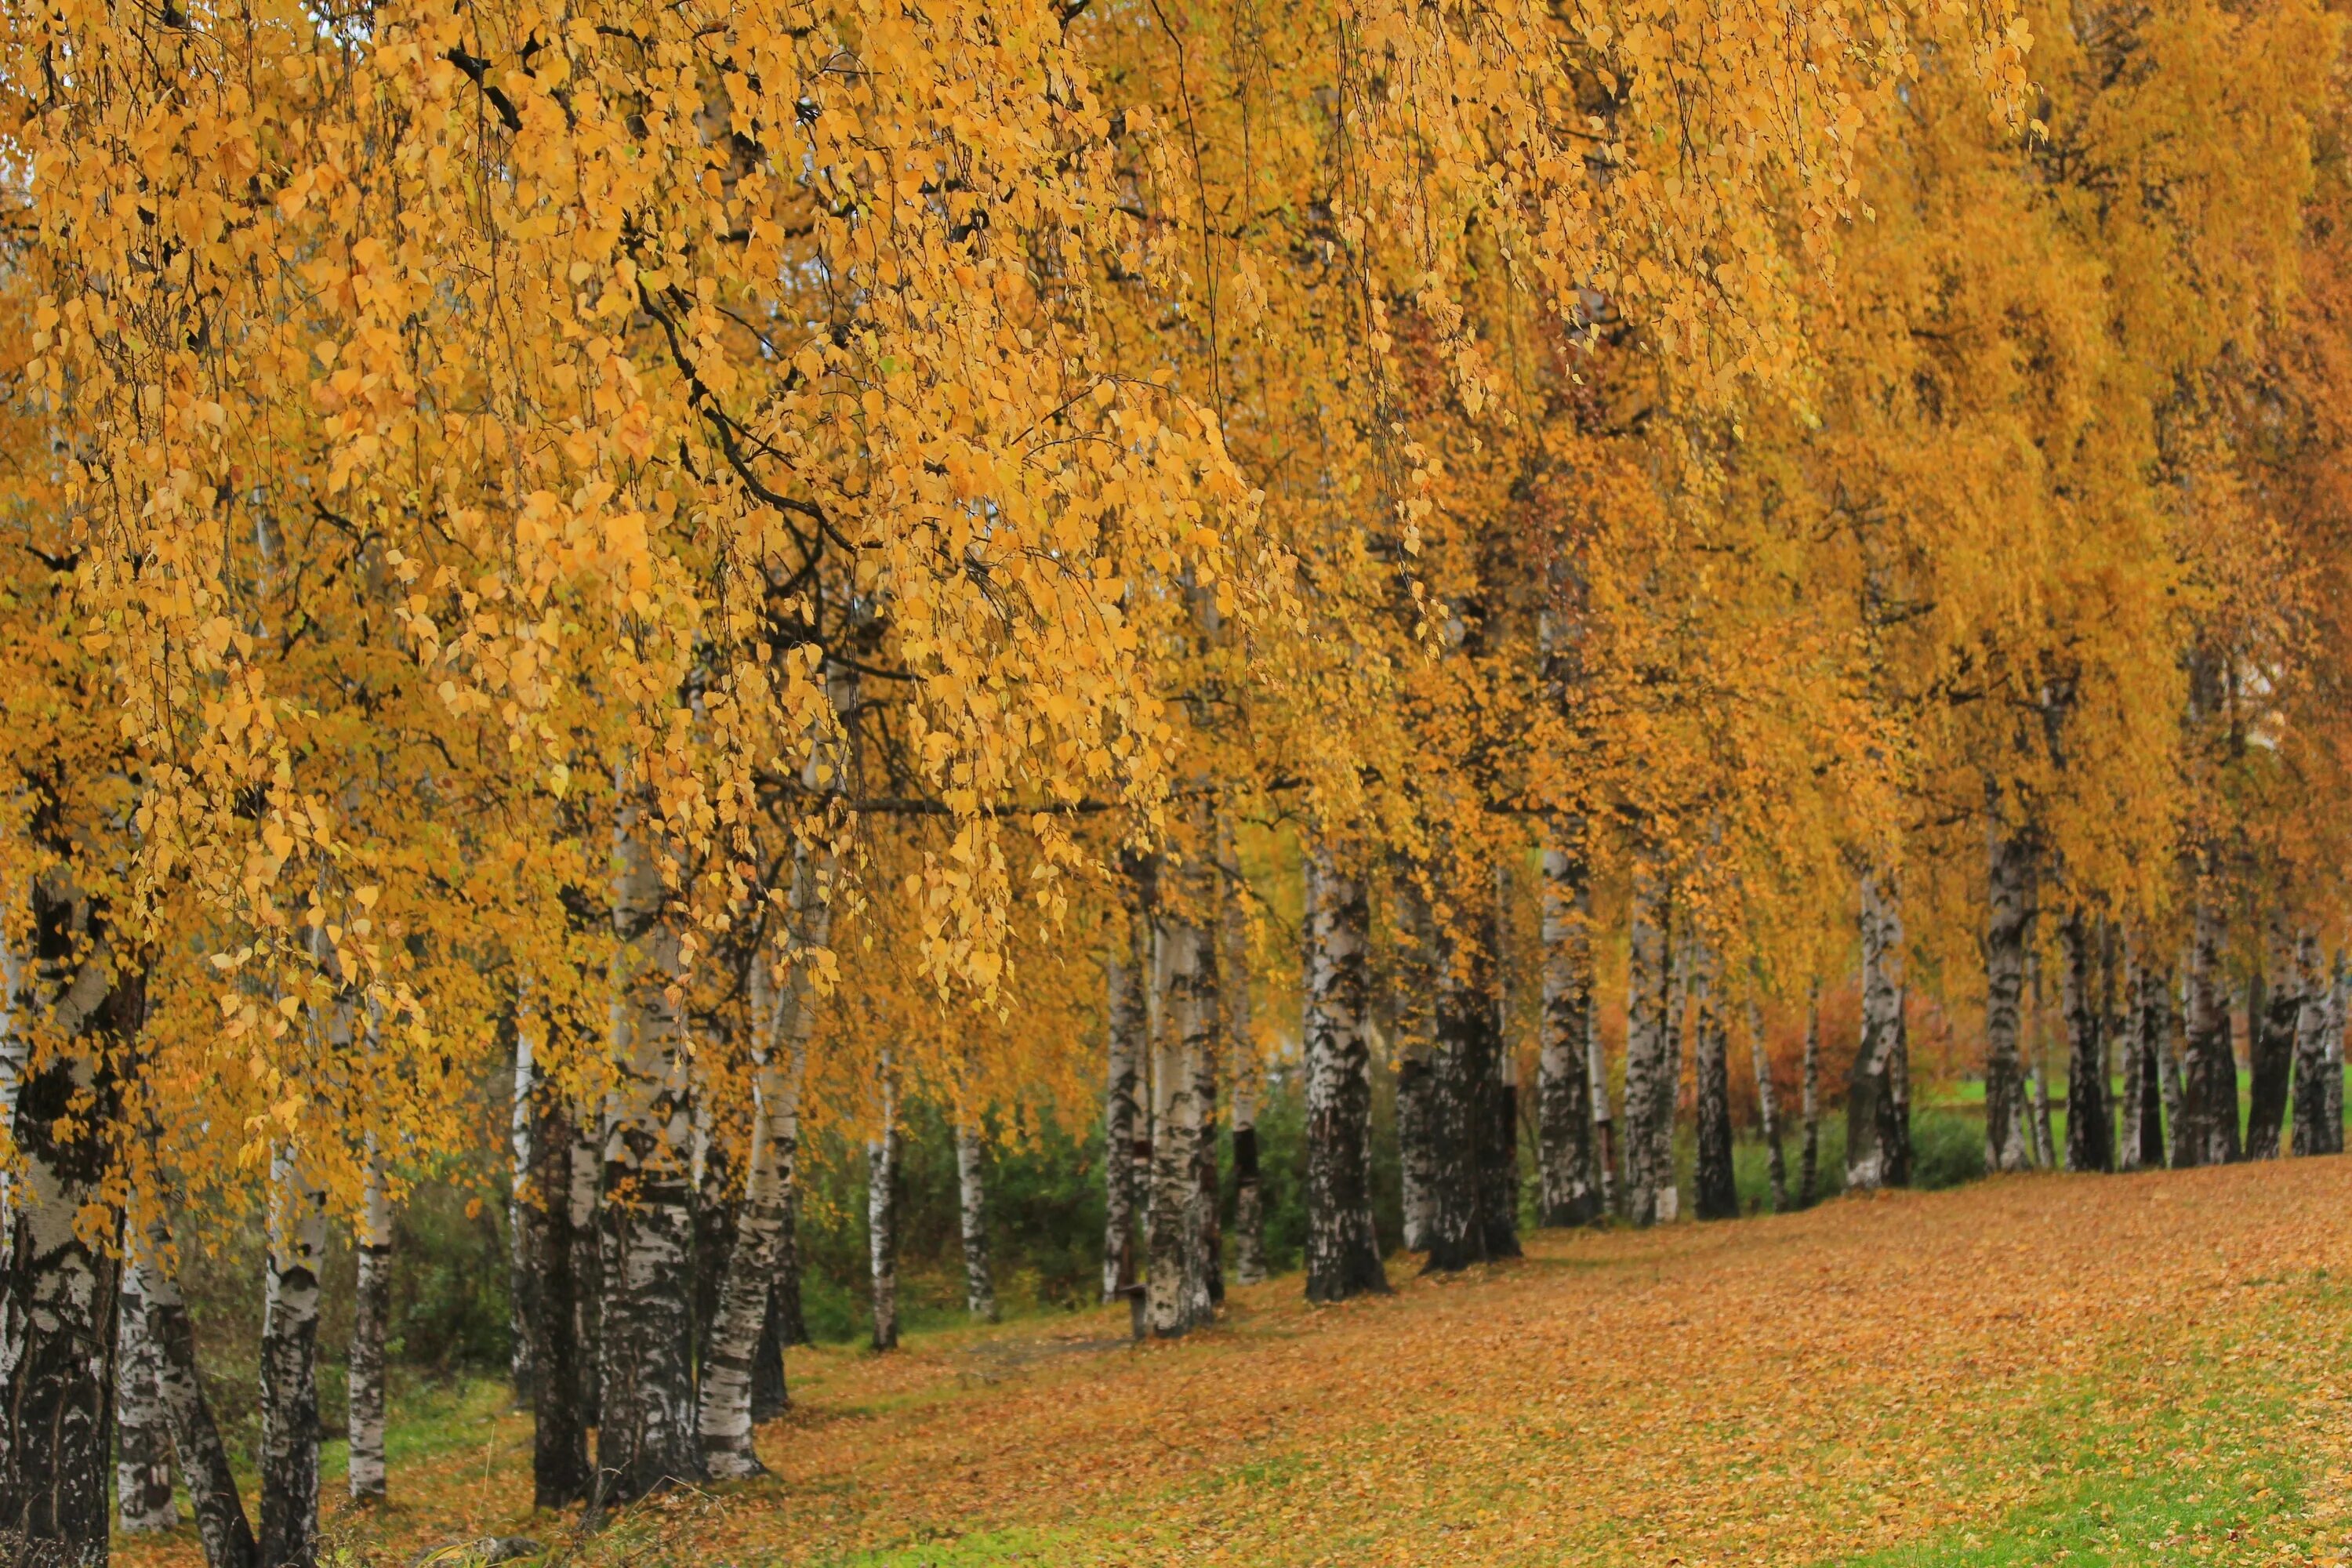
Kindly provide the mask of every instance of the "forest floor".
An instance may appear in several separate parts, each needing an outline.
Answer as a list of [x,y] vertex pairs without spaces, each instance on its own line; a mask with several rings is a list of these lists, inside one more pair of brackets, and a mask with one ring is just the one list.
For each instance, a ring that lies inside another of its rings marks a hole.
[[[1523,1261],[1430,1280],[1392,1260],[1396,1296],[1314,1310],[1294,1277],[1234,1292],[1218,1327],[1170,1344],[1129,1345],[1123,1310],[921,1336],[887,1358],[836,1348],[792,1353],[795,1410],[760,1434],[772,1479],[666,1500],[584,1539],[565,1520],[529,1513],[529,1426],[486,1388],[395,1435],[392,1509],[369,1520],[329,1510],[343,1560],[405,1566],[429,1547],[487,1533],[527,1533],[583,1565],[794,1563],[936,1568],[1020,1563],[1843,1564],[1884,1568],[2041,1563],[2343,1563],[2352,1560],[2352,1158],[2105,1178],[2009,1177],[1948,1192],[1837,1200],[1802,1215],[1636,1232],[1539,1234]],[[132,1568],[185,1568],[200,1560],[188,1529],[119,1549]]]

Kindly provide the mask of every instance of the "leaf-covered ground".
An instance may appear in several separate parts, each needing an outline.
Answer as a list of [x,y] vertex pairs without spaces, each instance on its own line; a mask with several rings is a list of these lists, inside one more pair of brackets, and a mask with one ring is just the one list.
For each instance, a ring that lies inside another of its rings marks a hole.
[[[2339,1563],[2352,1554],[2352,1160],[2334,1159],[2105,1179],[2014,1178],[1945,1193],[1838,1201],[1801,1215],[1639,1233],[1540,1235],[1524,1262],[1441,1282],[1402,1276],[1394,1298],[1309,1310],[1292,1279],[1237,1293],[1221,1327],[1181,1342],[1130,1348],[1111,1313],[929,1337],[884,1360],[847,1351],[794,1352],[796,1412],[761,1435],[776,1479],[647,1508],[593,1541],[528,1510],[528,1424],[484,1403],[441,1424],[394,1472],[395,1507],[378,1521],[333,1521],[346,1551],[404,1565],[421,1548],[488,1531],[529,1533],[593,1563],[841,1563],[904,1568],[1004,1563],[1855,1563],[1887,1568],[2032,1563]],[[135,1565],[194,1563],[187,1531],[124,1551]]]

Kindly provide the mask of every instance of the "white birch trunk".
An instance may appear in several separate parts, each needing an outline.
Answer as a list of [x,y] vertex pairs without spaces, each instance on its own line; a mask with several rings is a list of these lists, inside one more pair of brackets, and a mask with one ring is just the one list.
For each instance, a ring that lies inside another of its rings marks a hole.
[[1367,1177],[1370,1139],[1368,905],[1362,881],[1341,871],[1328,847],[1310,843],[1306,855],[1305,952],[1303,955],[1307,1135],[1307,1293],[1310,1301],[1334,1301],[1388,1289],[1377,1243]]
[[121,1270],[115,1372],[117,1458],[115,1470],[118,1528],[127,1535],[171,1530],[178,1521],[172,1484],[170,1425],[162,1393],[162,1351],[152,1331],[143,1272],[133,1261]]
[[986,1208],[982,1139],[975,1119],[968,1118],[957,1124],[956,1136],[961,1229],[966,1279],[968,1314],[985,1321],[996,1321],[997,1309],[992,1276]]
[[831,859],[826,856],[814,870],[800,859],[794,887],[797,940],[779,985],[772,956],[755,955],[751,978],[754,1104],[745,1193],[703,1373],[698,1426],[705,1462],[713,1479],[741,1479],[765,1471],[754,1450],[752,1398],[754,1369],[796,1181],[798,1118],[817,1007],[806,954],[829,943]]
[[146,1310],[148,1337],[157,1349],[157,1387],[182,1475],[188,1488],[207,1568],[254,1568],[257,1545],[218,1428],[205,1401],[196,1366],[193,1329],[176,1283],[163,1265],[171,1244],[160,1219],[152,1221],[141,1245],[134,1247],[125,1265],[140,1274],[140,1296]]
[[348,1493],[355,1503],[381,1503],[386,1496],[385,1404],[385,1345],[389,1316],[393,1238],[393,1220],[385,1169],[372,1135],[368,1139],[368,1170],[355,1237],[356,1274],[352,1331],[348,1357]]
[[1870,1191],[1887,1184],[1892,1174],[1895,1090],[1890,1076],[1901,1026],[1903,933],[1898,899],[1890,877],[1874,867],[1861,879],[1861,930],[1863,954],[1863,1006],[1862,1037],[1848,1089],[1845,1184],[1849,1191]]
[[604,1160],[612,1217],[601,1326],[604,1373],[598,1433],[596,1503],[633,1500],[677,1482],[701,1479],[701,1464],[688,1346],[691,1331],[691,1094],[684,1026],[673,991],[683,970],[683,954],[641,803],[624,804],[615,821],[614,868],[614,1058],[621,1068]]
[[1801,1068],[1801,1110],[1803,1123],[1801,1153],[1798,1205],[1809,1208],[1816,1199],[1819,1176],[1821,1033],[1819,1002],[1819,980],[1810,984],[1806,1028]]
[[897,1087],[889,1050],[884,1049],[877,1071],[879,1129],[866,1142],[868,1174],[867,1206],[872,1348],[878,1352],[894,1349],[898,1342],[897,1257],[897,1238],[899,1136],[897,1121]]
[[526,1200],[531,1160],[532,1098],[536,1083],[534,1025],[530,1010],[528,981],[518,986],[509,1118],[510,1194],[509,1206],[510,1359],[511,1393],[518,1406],[527,1406],[531,1399],[533,1369],[532,1305],[540,1260],[535,1257]]
[[1150,1180],[1150,1258],[1146,1294],[1147,1322],[1155,1337],[1181,1335],[1202,1321],[1206,1300],[1196,1260],[1199,1142],[1202,1134],[1200,1055],[1213,1023],[1203,986],[1206,933],[1189,921],[1157,921],[1155,976],[1164,1026],[1153,1031],[1151,1088],[1153,1159]]
[[1149,948],[1148,928],[1139,908],[1129,911],[1126,954],[1113,953],[1107,962],[1106,1220],[1103,1262],[1104,1300],[1121,1299],[1139,1288],[1138,1206],[1145,1190],[1150,1157],[1149,1111],[1144,1100],[1148,1006],[1145,997]]
[[1399,867],[1394,879],[1395,930],[1391,1015],[1396,1036],[1397,1110],[1402,1185],[1402,1241],[1407,1251],[1428,1252],[1435,1234],[1438,1196],[1438,1116],[1435,1053],[1437,978],[1435,921],[1423,889],[1406,868]]
[[324,1191],[309,1173],[299,1147],[283,1137],[272,1147],[271,1194],[261,1354],[260,1517],[257,1544],[263,1568],[308,1568],[317,1558],[319,1491],[319,1431],[316,1382],[316,1354],[326,1228]]
[[1558,1226],[1588,1224],[1602,1212],[1601,1196],[1593,1185],[1593,1103],[1587,1043],[1591,1010],[1591,892],[1583,858],[1581,833],[1555,829],[1554,842],[1544,849],[1541,912],[1542,964],[1538,1095],[1539,1185],[1542,1224]]
[[1771,1206],[1774,1213],[1787,1213],[1790,1205],[1778,1103],[1760,1009],[1753,1000],[1748,1001],[1746,1014],[1752,1065],[1758,1092],[1760,1130],[1767,1148],[1768,1170]]
[[2299,1004],[2294,1034],[2293,1151],[2297,1156],[2333,1152],[2326,1132],[2327,1094],[2327,1039],[2331,996],[2323,971],[2317,933],[2305,928],[2297,937],[2295,957],[2298,976]]
[[1619,1200],[1616,1153],[1605,1045],[1600,1028],[1598,1005],[1588,1007],[1586,1015],[1586,1052],[1594,1128],[1592,1160],[1593,1182],[1602,1215],[1618,1213]]

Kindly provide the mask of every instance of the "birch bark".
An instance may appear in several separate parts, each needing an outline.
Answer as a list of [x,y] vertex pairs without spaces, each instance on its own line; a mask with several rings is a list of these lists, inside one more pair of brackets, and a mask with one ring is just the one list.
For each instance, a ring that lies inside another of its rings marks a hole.
[[2183,1064],[2184,1163],[2200,1165],[2231,1163],[2241,1157],[2237,1077],[2227,981],[2222,972],[2223,916],[2210,892],[2200,889],[2196,900],[2189,972],[2188,1044]]
[[1370,1083],[1366,1025],[1370,991],[1367,948],[1369,909],[1361,880],[1341,870],[1328,845],[1310,844],[1306,858],[1304,1035],[1307,1079],[1307,1292],[1309,1301],[1334,1301],[1389,1289],[1376,1239],[1367,1173],[1370,1144]]
[[2113,1169],[2112,1151],[2107,1146],[2109,1129],[2102,1044],[2103,1013],[2097,1005],[2097,944],[2090,919],[2078,910],[2069,915],[2060,930],[2063,959],[2063,1000],[2068,1050],[2066,1168],[2074,1173],[2104,1172]]
[[1408,1251],[1428,1252],[1435,1221],[1439,1122],[1434,1070],[1437,973],[1435,922],[1424,890],[1410,869],[1400,865],[1394,877],[1395,953],[1391,977],[1391,1016],[1396,1035],[1398,1138],[1401,1167],[1402,1243]]
[[1595,1181],[1593,1081],[1588,1058],[1592,996],[1590,879],[1580,826],[1555,828],[1551,844],[1544,850],[1541,919],[1543,958],[1538,1093],[1539,1190],[1542,1223],[1553,1226],[1590,1224],[1604,1212]]
[[105,910],[61,869],[37,879],[32,893],[36,994],[26,1012],[40,1012],[54,1047],[36,1070],[22,1071],[10,1128],[23,1178],[12,1192],[4,1272],[0,1272],[0,1532],[26,1562],[104,1563],[108,1550],[111,1387],[110,1363],[121,1296],[114,1254],[84,1239],[80,1218],[110,1204],[103,1188],[121,1100],[115,1068],[144,1023],[144,971],[120,950]]
[[1767,1173],[1773,1213],[1790,1212],[1790,1194],[1777,1099],[1760,1009],[1752,999],[1747,1005],[1747,1024],[1752,1068],[1757,1087],[1760,1129],[1767,1149]]
[[1802,1056],[1801,1085],[1801,1110],[1802,1121],[1798,1207],[1810,1208],[1818,1195],[1820,1141],[1820,1095],[1821,1033],[1818,979],[1809,985],[1808,1010]]
[[974,1121],[969,1118],[956,1127],[961,1231],[966,1282],[967,1311],[972,1317],[992,1323],[999,1314],[992,1282],[986,1205],[982,1138]]
[[1848,1085],[1845,1185],[1851,1191],[1870,1191],[1890,1184],[1895,1140],[1895,1097],[1889,1075],[1901,1024],[1903,931],[1898,900],[1890,875],[1875,867],[1864,873],[1861,884],[1863,971],[1862,1037]]
[[1988,817],[1989,905],[1985,944],[1988,983],[1985,1095],[1986,1168],[1989,1173],[2021,1172],[2032,1165],[2032,1141],[2020,1040],[2027,951],[2037,910],[2035,858],[2030,839],[2021,830],[2005,830],[1996,813]]
[[1634,868],[1629,919],[1629,994],[1624,1093],[1625,1194],[1628,1219],[1643,1227],[1673,1218],[1673,1201],[1664,1195],[1674,1190],[1671,1138],[1675,1088],[1668,1060],[1667,1017],[1671,994],[1668,916],[1663,882],[1654,862],[1644,858]]
[[2295,968],[2299,1004],[2294,1030],[2292,1150],[2298,1157],[2332,1152],[2326,1131],[2328,1066],[2327,1048],[2329,998],[2316,934],[2307,929],[2299,933],[2295,945]]
[[170,1422],[162,1399],[161,1351],[152,1335],[142,1269],[127,1262],[121,1271],[115,1365],[116,1488],[117,1527],[127,1535],[172,1530],[178,1521],[172,1483]]
[[867,1138],[867,1223],[872,1349],[878,1352],[895,1349],[898,1344],[898,1228],[900,1178],[897,1081],[890,1051],[884,1049],[877,1069],[878,1128]]
[[139,1271],[150,1339],[156,1347],[158,1388],[182,1474],[189,1490],[207,1568],[255,1568],[257,1547],[224,1444],[203,1392],[196,1363],[193,1327],[175,1281],[164,1268],[172,1246],[160,1220],[151,1223],[142,1244],[132,1252],[129,1266]]
[[2297,942],[2284,912],[2274,910],[2267,925],[2263,1005],[2250,1017],[2248,1116],[2244,1153],[2247,1159],[2275,1159],[2281,1152],[2283,1125],[2290,1099],[2298,1026],[2304,1005],[2304,991]]
[[604,1154],[608,1263],[602,1272],[601,1352],[604,1368],[592,1511],[702,1477],[689,1352],[692,1331],[691,1090],[677,990],[684,958],[641,803],[625,805],[615,826],[614,909],[614,1059],[621,1070]]
[[[384,1166],[370,1135],[365,1184],[354,1239],[356,1268],[352,1335],[347,1356],[348,1378],[347,1421],[349,1495],[356,1504],[380,1504],[386,1497],[385,1403],[385,1352],[394,1240],[393,1221]],[[537,1322],[524,1323],[525,1337],[537,1341]],[[539,1251],[544,1256],[545,1231],[541,1228]],[[517,1175],[528,1184],[531,1173],[527,1169]],[[535,1281],[532,1306],[536,1311],[539,1284]]]
[[[753,1071],[752,1126],[744,1194],[714,1321],[698,1409],[698,1431],[705,1467],[714,1479],[740,1479],[765,1473],[754,1447],[756,1361],[773,1314],[778,1254],[791,1223],[797,1173],[798,1116],[818,1006],[807,956],[830,942],[831,856],[797,853],[791,902],[793,932],[784,958],[765,951],[754,953],[748,980]],[[876,1348],[884,1348],[885,1300],[877,1268]],[[884,1070],[886,1127],[895,1121],[887,1059]],[[896,1179],[894,1146],[881,1177],[886,1198]],[[895,1343],[895,1277],[887,1301],[890,1343]],[[897,1217],[886,1200],[881,1222],[887,1228]]]
[[1139,893],[1129,908],[1125,953],[1112,952],[1107,963],[1108,1010],[1108,1074],[1105,1141],[1106,1228],[1103,1259],[1104,1300],[1125,1299],[1139,1287],[1137,1227],[1139,1205],[1150,1161],[1150,1129],[1141,1098],[1147,1041],[1147,1003],[1144,990],[1149,964],[1148,921]]
[[309,1173],[298,1145],[280,1138],[272,1150],[269,1234],[261,1350],[261,1410],[258,1552],[261,1568],[310,1568],[316,1560],[318,1540],[319,1441],[316,1358],[326,1226],[323,1190]]
[[1738,1218],[1738,1207],[1733,1166],[1733,1142],[1728,1095],[1727,1034],[1722,1013],[1720,962],[1711,944],[1701,939],[1693,942],[1695,1102],[1695,1209],[1700,1220]]

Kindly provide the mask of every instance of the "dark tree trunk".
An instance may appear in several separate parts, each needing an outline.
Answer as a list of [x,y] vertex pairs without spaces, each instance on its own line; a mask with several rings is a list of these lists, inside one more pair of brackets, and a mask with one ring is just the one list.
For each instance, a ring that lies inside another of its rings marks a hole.
[[0,1279],[0,1524],[20,1563],[102,1565],[109,1555],[109,1475],[112,1433],[112,1356],[121,1294],[115,1251],[86,1242],[77,1222],[110,1203],[102,1186],[119,1130],[121,1087],[115,1072],[144,1021],[144,972],[117,948],[105,909],[60,871],[36,879],[32,894],[36,997],[54,1048],[18,1085],[11,1129],[24,1179],[14,1187]]
[[1397,1107],[1403,1246],[1407,1251],[1427,1252],[1435,1215],[1440,1120],[1434,1064],[1437,981],[1437,942],[1433,914],[1425,892],[1409,868],[1398,866],[1393,879],[1395,909],[1391,1013],[1397,1059]]
[[2063,994],[2069,1056],[2066,1169],[2075,1172],[2105,1172],[2113,1169],[2101,1036],[2105,1015],[2098,1005],[2099,943],[2091,920],[2078,910],[2069,915],[2060,931],[2064,966]]
[[1617,1161],[1605,1049],[1599,1026],[1599,1008],[1596,1001],[1586,1012],[1586,1051],[1593,1128],[1591,1186],[1596,1194],[1601,1217],[1618,1212]]
[[1541,1018],[1538,1043],[1538,1186],[1542,1224],[1555,1226],[1584,1225],[1601,1217],[1603,1209],[1595,1178],[1591,1082],[1587,1044],[1592,1004],[1590,879],[1580,824],[1558,828],[1543,857]]
[[570,1277],[573,1319],[572,1338],[578,1364],[574,1391],[583,1425],[593,1429],[599,1425],[604,1366],[601,1336],[603,1262],[608,1226],[601,1201],[604,1142],[602,1113],[584,1110],[579,1114],[570,1157],[566,1233],[570,1248]]
[[131,1260],[141,1274],[151,1339],[158,1349],[158,1385],[180,1470],[189,1489],[207,1568],[255,1568],[257,1547],[224,1444],[204,1394],[196,1363],[193,1327],[177,1287],[162,1264],[170,1248],[169,1237],[157,1222]]
[[2284,918],[2274,914],[2267,933],[2264,973],[2255,992],[2260,1004],[2250,1010],[2248,1121],[2245,1137],[2246,1159],[2275,1159],[2281,1152],[2282,1130],[2290,1095],[2298,1026],[2304,1005],[2303,983],[2294,939]]
[[1819,984],[1817,980],[1810,985],[1801,1069],[1801,1101],[1802,1127],[1797,1205],[1801,1209],[1811,1206],[1817,1195],[1819,1170],[1821,1026],[1819,1005]]
[[1733,1141],[1728,1096],[1727,1036],[1721,1012],[1719,964],[1711,947],[1702,939],[1693,944],[1693,987],[1696,1007],[1694,1028],[1695,1090],[1695,1208],[1701,1220],[1738,1217],[1738,1206],[1733,1167]]
[[1654,860],[1645,857],[1634,867],[1630,915],[1629,1000],[1623,1095],[1624,1189],[1627,1217],[1636,1226],[1645,1226],[1674,1217],[1673,1120],[1676,1089],[1670,1056],[1667,1016],[1672,989],[1669,959],[1669,912],[1664,884]]
[[2222,971],[2222,917],[2209,893],[2200,890],[2196,902],[2189,973],[2188,1042],[2183,1063],[2182,1144],[2180,1164],[2205,1165],[2232,1163],[2241,1157],[2237,1079],[2227,983]]
[[541,1274],[535,1295],[533,1324],[535,1432],[533,1456],[534,1507],[553,1510],[587,1500],[591,1481],[587,1432],[582,1397],[583,1377],[589,1369],[579,1346],[572,1222],[573,1160],[579,1142],[570,1110],[551,1086],[542,1085],[535,1100],[529,1192],[542,1212]]
[[2032,1166],[2030,1113],[2020,1042],[2027,948],[2035,915],[2035,859],[2031,841],[2022,831],[2005,831],[1997,817],[1989,824],[1990,900],[1985,944],[1988,977],[1987,1054],[1985,1085],[1986,1167],[1989,1173],[2020,1172]]
[[1141,1288],[1137,1227],[1147,1187],[1150,1159],[1150,1131],[1143,1102],[1143,1080],[1149,1047],[1146,986],[1150,963],[1148,908],[1152,883],[1148,865],[1138,861],[1129,865],[1130,897],[1125,953],[1113,952],[1107,962],[1108,1011],[1108,1079],[1106,1106],[1106,1231],[1103,1259],[1105,1301],[1133,1297]]
[[1304,1027],[1307,1082],[1307,1292],[1309,1301],[1327,1302],[1388,1289],[1374,1228],[1369,1184],[1370,1090],[1369,1049],[1365,1030],[1370,994],[1367,948],[1369,909],[1361,880],[1339,870],[1328,847],[1316,843],[1308,847],[1306,868]]
[[2167,1098],[2164,1081],[2164,1062],[2170,1053],[2172,973],[2169,966],[2143,961],[2134,992],[2134,1019],[2131,1031],[2132,1050],[2138,1065],[2136,1133],[2138,1163],[2144,1168],[2161,1168],[2167,1163]]
[[2299,934],[2295,948],[2296,983],[2302,997],[2295,1024],[2291,1144],[2295,1156],[2333,1152],[2327,1124],[2329,1065],[2327,1056],[2330,997],[2315,934],[2307,929]]
[[1451,1271],[1489,1258],[1519,1255],[1508,1190],[1509,1177],[1516,1174],[1516,1129],[1502,1124],[1506,1115],[1497,980],[1497,930],[1493,900],[1476,899],[1458,917],[1459,928],[1442,932],[1437,1008],[1437,1047],[1433,1060],[1437,1139],[1433,1231],[1426,1268]]
[[693,1339],[697,1376],[711,1359],[713,1336],[730,1257],[737,1240],[739,1219],[733,1175],[724,1144],[714,1136],[715,1108],[709,1104],[707,1085],[696,1092],[692,1286],[694,1309]]

